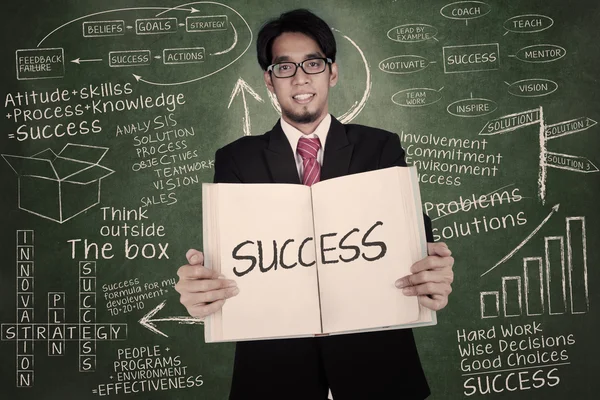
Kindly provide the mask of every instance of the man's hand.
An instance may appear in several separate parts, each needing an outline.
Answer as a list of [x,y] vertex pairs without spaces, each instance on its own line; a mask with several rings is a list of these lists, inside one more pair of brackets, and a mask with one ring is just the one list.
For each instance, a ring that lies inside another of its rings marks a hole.
[[396,286],[403,289],[404,294],[410,296],[418,296],[420,304],[434,311],[440,310],[448,304],[448,296],[452,290],[451,286],[454,276],[452,269],[454,262],[451,252],[445,243],[440,242],[436,243],[428,243],[428,256],[412,265],[411,270],[412,274],[396,280]]
[[189,263],[179,268],[178,272],[179,280],[174,289],[181,294],[180,301],[186,308],[189,314],[194,317],[203,318],[221,309],[226,299],[238,294],[239,290],[236,285],[235,281],[224,279],[224,277],[217,272],[204,267],[203,263],[204,259],[203,253],[194,249],[190,249],[186,254],[186,258]]

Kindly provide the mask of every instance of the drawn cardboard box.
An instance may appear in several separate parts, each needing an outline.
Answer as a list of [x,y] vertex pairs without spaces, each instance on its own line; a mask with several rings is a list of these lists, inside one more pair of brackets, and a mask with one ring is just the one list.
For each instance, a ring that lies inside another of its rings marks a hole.
[[91,208],[100,202],[101,189],[101,180],[115,172],[99,164],[109,148],[75,144],[67,144],[57,155],[50,148],[29,157],[1,154],[18,176],[18,204],[20,209],[61,224]]

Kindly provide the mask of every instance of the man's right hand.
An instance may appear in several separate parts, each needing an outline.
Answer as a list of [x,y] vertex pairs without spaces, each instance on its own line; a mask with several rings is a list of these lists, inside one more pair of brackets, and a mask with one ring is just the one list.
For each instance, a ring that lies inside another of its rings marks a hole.
[[235,281],[226,279],[216,271],[204,267],[204,258],[203,253],[197,250],[191,249],[185,254],[189,264],[180,267],[177,273],[179,277],[179,281],[175,286],[175,290],[180,293],[180,301],[186,308],[189,314],[194,317],[203,318],[221,309],[226,299],[237,295],[239,292]]

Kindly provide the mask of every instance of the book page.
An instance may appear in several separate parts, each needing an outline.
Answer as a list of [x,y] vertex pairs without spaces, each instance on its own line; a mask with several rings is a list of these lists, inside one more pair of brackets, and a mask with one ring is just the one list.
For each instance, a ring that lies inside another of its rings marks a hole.
[[212,322],[220,321],[221,335],[218,334],[219,327],[212,326],[212,333],[217,333],[208,340],[222,341],[302,335],[319,333],[321,329],[315,259],[310,191],[308,187],[297,185],[271,184],[216,184],[212,185],[215,195],[211,200],[216,202],[218,233],[218,254],[207,255],[219,257],[220,271],[226,278],[235,280],[240,290],[238,295],[226,300],[221,312],[216,315]]
[[335,332],[382,327],[409,323],[419,318],[419,307],[417,297],[404,296],[394,284],[397,279],[409,274],[411,265],[423,257],[422,244],[416,232],[425,232],[417,224],[423,224],[422,214],[407,202],[414,202],[408,168],[394,167],[381,170],[351,175],[321,182],[312,187],[322,318],[324,332]]

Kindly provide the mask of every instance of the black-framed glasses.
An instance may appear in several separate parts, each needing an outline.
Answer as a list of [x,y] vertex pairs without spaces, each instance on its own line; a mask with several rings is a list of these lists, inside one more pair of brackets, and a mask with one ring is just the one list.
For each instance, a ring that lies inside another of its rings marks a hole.
[[268,66],[267,71],[272,72],[275,77],[280,78],[289,78],[295,75],[299,66],[307,74],[318,74],[324,72],[328,64],[332,64],[332,60],[329,58],[311,58],[298,63],[292,62],[282,62],[274,64]]

